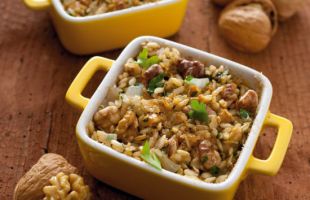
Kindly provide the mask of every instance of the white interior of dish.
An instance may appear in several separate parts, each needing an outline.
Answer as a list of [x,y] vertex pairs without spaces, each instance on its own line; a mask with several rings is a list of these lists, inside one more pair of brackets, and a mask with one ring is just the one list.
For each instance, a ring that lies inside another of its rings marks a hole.
[[[199,187],[203,189],[216,190],[218,191],[223,190],[231,186],[240,176],[254,148],[259,135],[260,130],[268,110],[272,95],[272,87],[270,82],[263,74],[245,66],[223,58],[180,44],[156,37],[144,36],[134,40],[125,48],[103,80],[92,97],[89,103],[83,112],[77,124],[77,133],[81,139],[92,146],[99,151],[105,153],[109,154],[117,159],[121,159],[126,164],[134,165],[142,170],[146,170],[164,178],[172,179],[189,185]],[[108,91],[109,87],[114,85],[119,74],[123,71],[123,67],[128,58],[136,56],[141,49],[140,44],[144,41],[152,41],[157,42],[165,46],[175,47],[185,56],[189,56],[207,64],[213,64],[217,66],[222,65],[230,69],[231,73],[246,81],[249,86],[256,89],[260,88],[260,102],[257,111],[257,115],[253,123],[250,133],[238,160],[235,166],[226,181],[217,184],[207,183],[190,179],[185,177],[165,170],[159,171],[149,166],[145,163],[118,152],[91,139],[87,134],[86,126],[92,118],[99,106],[104,100]]]
[[101,20],[113,17],[130,13],[137,12],[144,10],[147,10],[154,7],[159,7],[171,4],[182,1],[183,0],[162,0],[158,2],[149,3],[144,5],[132,7],[124,9],[111,12],[104,13],[96,15],[80,17],[74,17],[69,15],[65,10],[62,5],[61,0],[52,0],[52,4],[53,4],[56,10],[65,20],[73,22],[83,22]]

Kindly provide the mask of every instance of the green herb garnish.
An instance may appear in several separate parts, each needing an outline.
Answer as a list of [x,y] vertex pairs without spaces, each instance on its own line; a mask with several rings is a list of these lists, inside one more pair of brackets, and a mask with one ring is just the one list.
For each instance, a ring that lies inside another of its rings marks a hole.
[[151,152],[150,150],[150,146],[148,141],[146,141],[143,147],[142,152],[140,156],[144,161],[153,167],[159,170],[163,169],[161,168],[161,164],[159,160],[155,154],[156,153]]
[[185,77],[185,81],[186,83],[190,83],[190,82],[194,77],[191,75],[189,75]]
[[117,135],[115,134],[108,134],[106,137],[106,138],[108,141],[115,140],[117,139]]
[[212,166],[210,169],[210,173],[214,176],[218,175],[220,171],[220,169],[216,166]]
[[148,85],[147,91],[151,94],[153,94],[155,89],[159,87],[163,87],[164,85],[164,74],[162,73],[156,76],[152,79],[150,81]]
[[202,163],[209,161],[208,160],[208,156],[205,156],[201,159]]
[[151,56],[152,57],[148,58],[148,51],[145,47],[139,54],[138,57],[137,62],[142,68],[146,69],[150,67],[150,66],[154,64],[158,64],[160,61],[160,60],[157,55]]
[[189,117],[192,119],[198,120],[202,122],[208,122],[209,120],[208,114],[206,108],[206,104],[202,103],[201,103],[197,100],[192,100],[190,104],[192,110],[189,113]]
[[241,108],[239,112],[239,114],[242,119],[247,119],[249,116],[249,112],[246,110]]

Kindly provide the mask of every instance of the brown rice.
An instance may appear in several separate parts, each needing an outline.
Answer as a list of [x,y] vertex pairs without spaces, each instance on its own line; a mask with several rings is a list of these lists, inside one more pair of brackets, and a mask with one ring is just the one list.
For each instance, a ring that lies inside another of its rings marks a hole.
[[61,0],[61,4],[62,3],[65,10],[69,15],[76,17],[88,16],[93,15],[120,10],[128,8],[142,5],[158,1],[161,1],[159,0]]

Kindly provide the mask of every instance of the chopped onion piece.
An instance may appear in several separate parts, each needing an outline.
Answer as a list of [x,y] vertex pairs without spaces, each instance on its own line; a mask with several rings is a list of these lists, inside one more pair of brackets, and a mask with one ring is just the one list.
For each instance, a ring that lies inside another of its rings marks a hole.
[[161,151],[157,149],[154,149],[154,152],[160,161],[163,168],[167,170],[172,172],[176,172],[180,169],[180,165],[179,165],[175,163],[171,160],[170,160],[166,154]]
[[132,86],[128,87],[125,94],[130,97],[135,96],[141,96],[142,94],[143,89],[143,85],[141,84],[140,84],[136,86]]
[[205,87],[209,82],[209,78],[194,78],[188,82],[190,82],[190,83],[195,85],[201,89]]

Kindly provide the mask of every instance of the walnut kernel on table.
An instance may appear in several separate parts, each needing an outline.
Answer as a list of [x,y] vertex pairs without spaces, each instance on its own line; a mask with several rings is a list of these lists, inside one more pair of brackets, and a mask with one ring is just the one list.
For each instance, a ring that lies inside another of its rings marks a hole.
[[[43,155],[38,161],[23,177],[21,177],[16,186],[14,191],[13,198],[15,200],[34,200],[43,199],[44,195],[43,188],[49,185],[49,181],[51,177],[55,176],[61,172],[65,174],[73,174],[77,172],[77,169],[69,163],[68,164],[67,160],[60,155],[52,153],[48,153]],[[80,181],[76,183],[82,183]],[[77,186],[73,186],[74,188]]]
[[222,12],[220,16],[218,24],[220,32],[228,43],[233,47],[241,51],[246,52],[255,53],[260,51],[267,47],[272,37],[275,33],[277,29],[278,24],[277,19],[277,14],[276,10],[274,6],[270,0],[235,0],[226,7]]
[[89,200],[91,197],[89,189],[89,187],[84,183],[83,178],[76,174],[65,175],[62,171],[55,176],[51,177],[49,181],[51,185],[45,186],[43,189],[45,196],[43,200],[55,200],[57,199],[62,200]]

